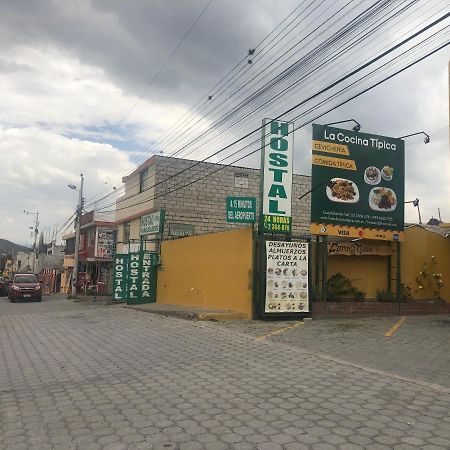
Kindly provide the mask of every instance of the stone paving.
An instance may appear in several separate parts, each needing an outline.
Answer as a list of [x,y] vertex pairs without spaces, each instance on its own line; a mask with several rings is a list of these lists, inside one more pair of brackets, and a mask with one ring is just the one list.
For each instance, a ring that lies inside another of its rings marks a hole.
[[[450,391],[443,386],[426,386],[338,362],[306,352],[300,346],[278,341],[282,334],[261,341],[255,338],[255,333],[245,332],[245,325],[227,325],[188,321],[142,313],[117,306],[94,306],[74,303],[58,297],[45,297],[41,304],[11,304],[0,298],[0,450],[127,449],[227,450],[232,449],[280,450],[313,449],[416,449],[437,450],[450,448]],[[284,333],[303,331],[305,325]]]
[[[403,377],[443,386],[450,388],[450,316],[407,316],[402,326],[390,338],[383,335],[398,321],[398,317],[306,321],[302,326],[293,328],[286,332],[271,336],[269,341],[279,344],[285,344],[317,354],[329,356],[359,365],[396,374]],[[280,322],[243,321],[239,322],[221,322],[220,326],[233,331],[257,336],[262,336],[284,327],[290,326],[294,322]]]

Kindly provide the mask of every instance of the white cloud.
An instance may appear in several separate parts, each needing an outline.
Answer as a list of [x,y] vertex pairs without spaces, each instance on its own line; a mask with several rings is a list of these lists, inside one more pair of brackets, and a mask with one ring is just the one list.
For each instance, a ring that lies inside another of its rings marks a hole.
[[85,196],[100,188],[103,180],[121,176],[130,163],[126,154],[111,146],[65,137],[50,131],[34,128],[12,128],[0,130],[0,156],[2,163],[2,175],[0,179],[0,206],[3,212],[7,211],[8,215],[0,214],[1,232],[2,237],[7,239],[26,242],[29,231],[28,226],[32,224],[32,216],[25,217],[22,210],[39,211],[41,227],[54,225],[57,221],[61,224],[73,213],[78,199],[76,194],[67,187],[69,183],[79,185],[79,175],[82,171],[85,176]]
[[[0,7],[0,157],[2,161],[2,176],[0,180],[0,236],[26,242],[30,219],[23,216],[22,209],[40,210],[43,226],[62,221],[72,213],[76,203],[76,194],[66,188],[67,183],[78,184],[80,171],[86,175],[86,198],[109,186],[121,186],[120,179],[149,155],[141,148],[158,151],[155,141],[180,117],[219,80],[258,42],[299,3],[289,0],[280,5],[275,0],[249,1],[243,10],[239,1],[214,2],[148,92],[148,84],[201,9],[195,2],[177,1],[173,4],[161,1],[151,5],[145,0],[134,0],[132,9],[122,0],[58,2],[43,0],[24,10],[19,2],[4,2]],[[420,130],[434,131],[448,124],[446,54],[442,52],[382,86],[319,120],[323,123],[354,116],[361,120],[364,131],[396,136]],[[407,197],[420,197],[423,220],[437,214],[437,206],[450,221],[448,140],[445,132],[433,138],[430,146],[416,145],[414,140],[407,142]],[[239,127],[234,128],[196,152],[195,157],[203,157],[260,125],[262,116],[276,115],[277,109],[260,110]],[[296,137],[298,151],[297,166],[300,172],[309,173],[310,127],[305,127]],[[167,149],[173,151],[206,129],[212,118],[200,116],[203,120]],[[313,79],[322,84],[334,77],[332,70]],[[406,206],[406,220],[416,220],[416,210]],[[282,110],[300,100],[296,94],[287,98]],[[245,163],[258,166],[259,155],[245,159]],[[216,96],[210,105],[220,104],[226,100]],[[244,76],[234,88],[247,87]],[[252,64],[250,73],[259,71],[258,64]],[[409,25],[423,17],[416,13]],[[432,12],[435,1],[423,8]],[[119,149],[101,142],[116,142]],[[304,89],[297,93],[301,97],[310,91]],[[113,135],[119,124],[119,136]],[[326,13],[333,11],[325,4]],[[309,25],[316,25],[317,16]],[[297,35],[305,30],[303,24]]]

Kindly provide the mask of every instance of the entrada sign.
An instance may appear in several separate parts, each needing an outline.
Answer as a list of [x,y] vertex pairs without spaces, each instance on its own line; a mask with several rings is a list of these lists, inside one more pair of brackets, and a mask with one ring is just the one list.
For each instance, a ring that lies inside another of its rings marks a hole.
[[290,234],[291,230],[291,216],[293,165],[293,124],[289,122],[265,119],[263,122],[262,143],[262,165],[261,170],[262,178],[261,201],[261,212],[262,216],[261,225],[263,232],[275,233]]

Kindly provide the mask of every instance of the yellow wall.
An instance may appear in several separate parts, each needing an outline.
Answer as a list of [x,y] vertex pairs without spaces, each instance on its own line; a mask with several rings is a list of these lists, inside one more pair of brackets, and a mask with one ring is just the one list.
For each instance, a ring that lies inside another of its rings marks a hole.
[[328,261],[328,278],[339,272],[350,279],[352,281],[352,285],[365,292],[367,300],[376,298],[376,290],[387,290],[387,283],[388,265],[386,256],[329,256]]
[[[417,300],[433,298],[433,289],[428,288],[427,283],[424,283],[424,288],[420,289],[416,280],[425,262],[430,273],[441,273],[444,286],[441,290],[441,297],[450,303],[450,238],[447,238],[418,226],[414,226],[405,229],[405,239],[401,246],[401,263],[402,283],[411,289],[412,298]],[[328,278],[339,272],[351,279],[353,285],[366,292],[366,299],[376,298],[376,290],[387,290],[387,257],[379,256],[328,256]],[[392,268],[396,266],[396,256],[394,251],[392,258]],[[395,293],[395,280],[392,280],[392,288]],[[392,277],[395,278],[395,269],[392,269]],[[431,263],[433,255],[436,264]],[[393,249],[395,249],[395,243],[393,243]]]
[[[428,299],[432,298],[433,290],[428,288],[425,283],[425,289],[420,289],[418,284],[416,278],[422,270],[423,264],[426,263],[429,272],[433,273],[441,273],[444,286],[441,290],[441,297],[450,303],[450,238],[445,238],[440,235],[417,226],[414,226],[406,229],[405,234],[405,241],[402,245],[402,256],[401,260],[402,278],[402,282],[411,288],[411,292],[414,299]],[[435,257],[436,264],[432,264],[431,256]]]
[[229,310],[247,314],[250,319],[252,314],[252,227],[247,227],[236,230],[167,241],[162,242],[162,260],[164,271],[158,271],[157,298],[157,303],[187,306],[196,306],[214,309]]

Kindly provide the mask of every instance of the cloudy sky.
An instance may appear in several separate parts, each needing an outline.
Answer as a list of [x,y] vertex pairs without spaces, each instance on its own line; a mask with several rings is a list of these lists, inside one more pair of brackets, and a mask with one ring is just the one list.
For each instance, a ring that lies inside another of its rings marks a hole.
[[[153,153],[172,154],[187,144],[185,157],[202,158],[258,126],[264,117],[274,117],[352,68],[352,64],[365,62],[378,51],[401,40],[410,31],[441,16],[450,9],[446,1],[419,1],[392,22],[392,26],[347,53],[336,52],[328,67],[302,79],[311,62],[274,86],[271,92],[276,96],[298,76],[296,89],[261,108],[229,130],[227,125],[255,107],[255,99],[227,117],[228,112],[259,91],[258,101],[269,94],[266,85],[277,73],[270,74],[278,61],[281,72],[347,24],[351,17],[374,3],[368,0],[348,1],[349,11],[342,9],[346,3],[327,0],[249,0],[244,4],[238,0],[135,0],[131,2],[123,0],[7,0],[0,2],[0,153],[2,173],[0,179],[0,237],[21,243],[29,243],[32,217],[24,214],[24,210],[40,213],[40,229],[53,230],[65,222],[73,212],[77,201],[77,193],[67,188],[67,183],[78,184],[81,171],[85,174],[86,197],[89,203],[113,192],[113,186],[120,193],[120,178]],[[417,65],[347,104],[316,120],[320,124],[351,117],[358,118],[365,132],[399,136],[423,130],[431,134],[431,143],[424,146],[422,136],[407,140],[406,161],[406,199],[420,198],[423,218],[436,217],[440,207],[443,220],[450,221],[450,171],[448,133],[448,63],[450,51],[447,47]],[[296,132],[296,172],[309,174],[311,127],[307,125]],[[284,31],[291,33],[266,55],[261,50],[291,12],[304,14]],[[197,137],[212,125],[218,133],[210,145]],[[221,79],[237,74],[222,93],[214,87]],[[405,209],[407,221],[417,221],[417,210],[408,204]],[[318,25],[320,20],[328,20],[322,34],[311,34]],[[191,128],[177,128],[177,119],[189,118]],[[247,51],[255,47],[254,64],[247,64]],[[242,160],[239,164],[257,165],[258,156]],[[295,121],[299,124],[315,117],[314,111]],[[322,53],[314,60],[317,65],[328,55]],[[291,42],[297,46],[282,59]],[[331,107],[340,102],[336,99],[327,104]],[[398,0],[399,8],[409,2]],[[386,73],[380,71],[376,82]],[[370,75],[372,68],[360,74]]]

